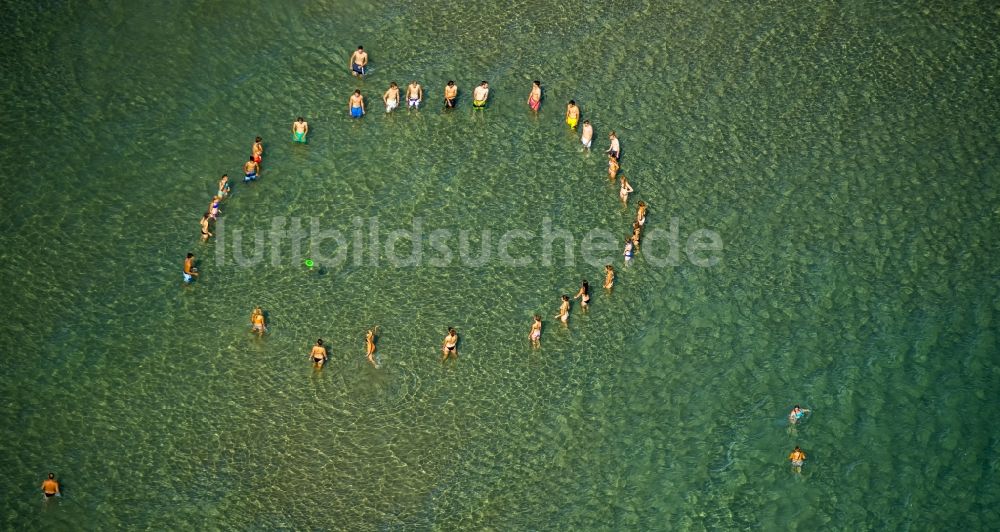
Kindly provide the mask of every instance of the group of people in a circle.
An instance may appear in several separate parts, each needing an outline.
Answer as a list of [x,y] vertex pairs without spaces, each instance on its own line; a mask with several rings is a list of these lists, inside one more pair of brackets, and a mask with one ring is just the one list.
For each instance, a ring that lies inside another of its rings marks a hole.
[[[386,113],[392,113],[405,98],[408,109],[419,109],[424,99],[423,86],[413,79],[402,93],[396,82],[391,82],[382,97]],[[608,158],[608,177],[611,182],[618,182],[620,199],[626,206],[633,188],[621,171],[621,144],[614,130],[609,135],[609,146],[605,153]],[[223,175],[218,184],[218,189],[200,223],[203,243],[213,236],[211,224],[221,215],[221,204],[231,193],[228,175]],[[648,208],[644,201],[639,201],[631,233],[625,240],[623,253],[625,265],[629,264],[638,250]],[[259,179],[264,148],[262,138],[258,136],[252,146],[249,160],[243,165],[244,183],[252,183]],[[353,76],[364,77],[368,72],[369,57],[363,47],[359,46],[350,57],[349,66]],[[458,332],[450,326],[442,345],[442,360],[457,358]],[[485,80],[473,89],[472,104],[473,109],[485,109],[490,98],[490,84]],[[302,117],[298,117],[291,126],[291,141],[306,144],[310,126]],[[358,88],[349,98],[348,109],[351,117],[360,118],[366,113],[364,98]],[[542,94],[541,81],[534,80],[526,102],[533,114],[541,110]],[[581,109],[573,99],[568,101],[565,112],[565,123],[575,130],[580,122]],[[266,315],[259,306],[251,313],[251,329],[262,336],[267,330]],[[309,353],[316,368],[321,368],[328,359],[327,348],[320,339]],[[444,86],[443,101],[445,108],[455,108],[459,89],[452,79]],[[193,254],[189,253],[184,262],[183,276],[186,283],[190,283],[199,275]],[[379,366],[374,357],[377,326],[366,333],[366,352],[369,362],[374,366]],[[541,316],[535,314],[529,333],[530,344],[540,347],[542,323]],[[583,120],[580,140],[584,150],[591,149],[594,130],[589,120]],[[573,299],[579,299],[584,311],[589,307],[591,297],[589,283],[584,279],[579,290]],[[569,295],[562,295],[557,318],[568,326],[571,303]],[[605,280],[602,286],[610,292],[614,284],[616,270],[609,264],[604,267]]]

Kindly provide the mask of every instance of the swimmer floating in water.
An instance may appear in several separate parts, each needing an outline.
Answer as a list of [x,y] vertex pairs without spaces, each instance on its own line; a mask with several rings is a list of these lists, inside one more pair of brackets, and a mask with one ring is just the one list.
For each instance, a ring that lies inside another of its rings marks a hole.
[[307,142],[306,136],[308,132],[308,124],[301,115],[292,125],[292,138],[294,142],[303,143]]
[[374,357],[376,350],[375,340],[377,332],[378,326],[375,326],[366,332],[366,356],[368,361],[378,370],[379,366]]
[[801,450],[799,446],[796,446],[789,456],[789,460],[792,466],[792,470],[796,473],[801,473],[801,469],[803,465],[806,458],[806,454]]
[[566,114],[566,122],[571,128],[576,129],[580,114],[580,108],[576,105],[575,100],[570,100],[567,105]]
[[328,358],[327,350],[324,346],[322,339],[318,339],[316,345],[313,346],[310,353],[310,357],[313,363],[314,368],[321,369]]
[[578,292],[574,297],[574,299],[581,298],[581,308],[584,312],[588,309],[590,298],[590,292],[588,280],[584,279],[582,283],[581,287]]
[[532,111],[537,114],[540,108],[540,103],[542,96],[542,91],[540,85],[540,81],[534,80],[533,84],[527,100],[527,104]]
[[789,423],[793,424],[797,424],[805,414],[809,413],[811,411],[808,409],[802,409],[799,405],[795,405],[789,414],[788,419]]
[[612,265],[609,264],[605,266],[605,274],[606,272],[605,280],[603,286],[606,290],[610,290],[613,288],[615,277],[615,272]]
[[533,347],[538,348],[540,345],[540,341],[542,326],[542,319],[540,315],[536,314],[533,318],[533,322],[528,336],[531,343]]
[[457,331],[453,328],[449,328],[446,336],[443,341],[442,348],[442,354],[441,362],[449,358],[458,358],[457,346],[458,338]]
[[262,336],[266,331],[266,319],[261,307],[257,306],[252,312],[251,317],[251,332],[258,332],[258,336]]
[[554,317],[561,320],[564,325],[568,325],[568,321],[570,313],[570,299],[568,295],[561,295],[561,304],[559,309],[559,313]]

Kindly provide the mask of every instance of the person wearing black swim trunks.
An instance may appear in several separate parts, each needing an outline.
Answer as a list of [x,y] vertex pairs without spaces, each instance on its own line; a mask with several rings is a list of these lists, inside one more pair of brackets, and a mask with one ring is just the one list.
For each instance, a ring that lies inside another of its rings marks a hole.
[[446,108],[454,108],[456,102],[458,90],[457,86],[453,80],[449,80],[444,90],[444,100]]
[[441,360],[443,361],[449,358],[458,358],[457,348],[458,336],[456,330],[453,328],[449,328],[447,336],[444,339],[442,346],[442,352],[443,354]]
[[327,351],[323,344],[323,340],[318,338],[316,345],[312,349],[310,353],[310,357],[316,369],[321,369],[328,358]]
[[41,487],[45,500],[55,496],[61,496],[59,482],[54,477],[54,473],[49,472],[46,480],[43,481]]

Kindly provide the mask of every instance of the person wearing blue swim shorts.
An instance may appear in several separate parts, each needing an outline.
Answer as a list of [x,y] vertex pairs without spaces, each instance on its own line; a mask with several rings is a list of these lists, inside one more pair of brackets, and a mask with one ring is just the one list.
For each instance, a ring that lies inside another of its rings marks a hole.
[[361,93],[360,89],[356,89],[349,100],[349,109],[350,113],[353,118],[360,118],[365,114],[364,99]]
[[352,75],[356,77],[361,76],[363,77],[366,73],[366,69],[368,61],[368,56],[361,45],[352,55],[350,59],[350,67]]
[[259,170],[260,170],[259,165],[251,156],[250,160],[244,164],[244,168],[243,168],[245,175],[244,179],[244,183],[249,183],[256,180],[258,178]]
[[183,278],[185,283],[189,283],[193,282],[194,278],[199,275],[197,270],[194,266],[194,254],[188,253],[184,262],[183,271],[182,269]]

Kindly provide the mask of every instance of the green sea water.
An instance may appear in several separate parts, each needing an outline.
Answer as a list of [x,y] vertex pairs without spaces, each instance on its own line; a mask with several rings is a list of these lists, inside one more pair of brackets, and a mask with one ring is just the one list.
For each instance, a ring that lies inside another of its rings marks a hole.
[[[92,2],[55,0],[4,4],[0,128],[0,297],[5,302],[0,338],[0,529],[684,530],[995,530],[1000,528],[1000,368],[998,364],[1000,175],[1000,9],[992,2],[515,2],[485,6],[458,2]],[[223,172],[237,179],[256,134],[266,141],[263,177],[250,187],[235,182],[214,241],[199,243],[198,223]],[[680,260],[664,266],[648,259],[668,248],[646,244],[628,268],[619,253],[640,199],[651,205],[646,231],[678,229]],[[345,235],[344,245],[260,241],[261,261],[243,261],[255,237],[295,221]],[[413,79],[427,88],[423,110],[385,115],[379,97],[389,83]],[[580,243],[589,231],[607,231],[616,239],[607,257],[619,271],[613,293],[599,290],[604,260],[585,261]],[[624,208],[606,177],[607,132],[617,130],[634,194]],[[393,264],[383,242],[417,224],[424,250],[416,265]],[[594,151],[587,153],[563,121],[564,103],[573,97],[595,127]],[[683,251],[689,237],[703,228],[722,239],[714,266],[696,265]],[[573,295],[584,277],[596,288],[589,312],[574,304],[568,329],[554,321],[561,294]],[[471,254],[479,256],[483,231],[490,230],[495,255],[479,264],[460,258],[457,234],[472,233]],[[540,248],[546,223],[571,235],[572,258],[559,241],[548,265]],[[371,74],[362,81],[348,75],[348,56],[360,43],[371,53]],[[439,345],[449,325],[462,335],[459,360],[439,363]],[[305,355],[318,336],[331,347],[328,367],[314,372]],[[38,487],[49,470],[64,482],[64,497],[43,504]],[[249,313],[258,304],[269,313],[271,331],[261,339],[249,333]],[[347,116],[347,97],[358,87],[368,99],[368,116],[355,122]],[[494,91],[487,111],[471,111],[471,88],[486,79]],[[364,358],[364,331],[378,324],[380,370]],[[198,255],[201,279],[183,287],[179,270],[186,252]],[[457,110],[443,112],[439,94],[449,78],[462,89]],[[290,143],[289,125],[300,114],[311,123],[308,145]],[[509,253],[528,264],[500,260],[497,241],[514,230],[536,235],[511,241]],[[524,104],[533,79],[541,80],[546,96],[537,117]],[[546,320],[541,349],[531,350],[526,337],[535,312]],[[797,444],[809,455],[801,475],[791,472],[786,456]],[[784,417],[797,402],[813,411],[805,423],[791,428]],[[448,231],[449,261],[430,241],[434,230]],[[348,251],[307,269],[302,258]]]

